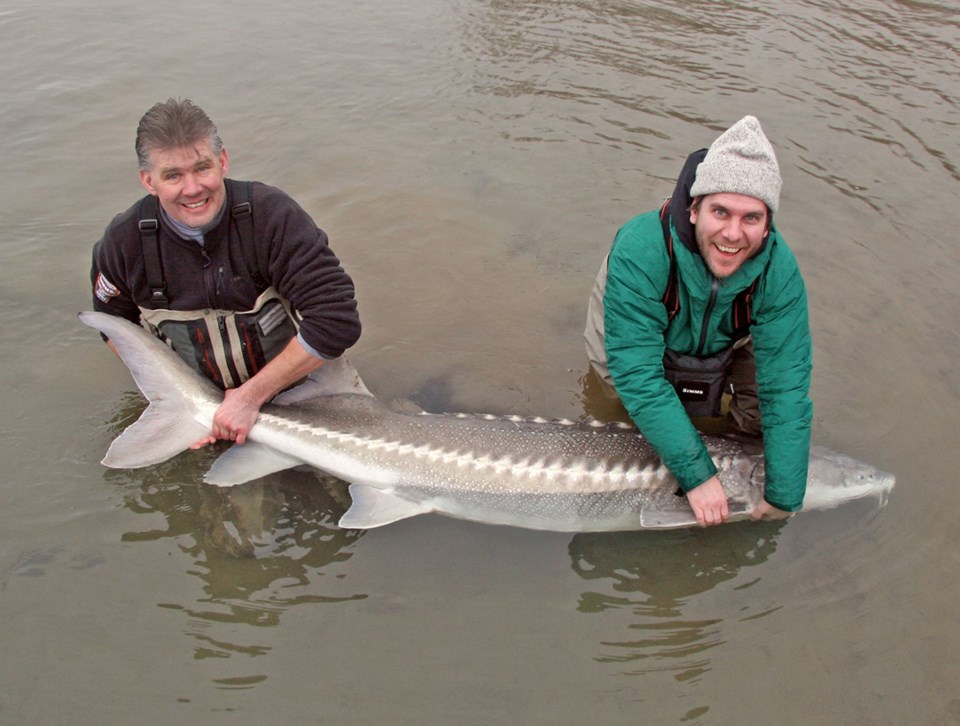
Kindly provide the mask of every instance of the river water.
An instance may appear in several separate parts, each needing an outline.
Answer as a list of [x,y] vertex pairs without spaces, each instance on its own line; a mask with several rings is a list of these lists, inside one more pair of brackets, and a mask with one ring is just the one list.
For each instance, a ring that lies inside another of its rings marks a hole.
[[[0,12],[0,181],[3,422],[0,426],[0,722],[14,724],[489,723],[960,723],[960,577],[957,413],[960,396],[960,256],[957,251],[960,12],[954,0],[872,0],[739,3],[667,0],[458,0],[162,3],[7,0]],[[365,330],[352,356],[370,388],[386,401],[409,399],[424,408],[580,418],[603,409],[584,380],[582,320],[593,276],[618,226],[668,196],[684,158],[748,112],[759,117],[776,148],[785,181],[778,224],[799,259],[808,286],[815,346],[814,440],[895,473],[899,481],[885,509],[864,502],[775,524],[736,524],[704,531],[572,535],[496,527],[426,516],[363,533],[337,530],[346,487],[297,470],[225,493],[197,482],[215,454],[194,452],[145,470],[111,471],[98,463],[107,445],[144,407],[128,373],[74,314],[89,307],[89,251],[110,218],[140,196],[132,139],[142,111],[169,96],[191,97],[212,115],[231,154],[231,175],[281,186],[313,214],[356,281]]]

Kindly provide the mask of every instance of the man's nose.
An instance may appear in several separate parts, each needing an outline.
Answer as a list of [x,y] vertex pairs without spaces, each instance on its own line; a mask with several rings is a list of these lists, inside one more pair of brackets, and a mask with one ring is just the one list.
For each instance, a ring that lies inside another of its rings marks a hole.
[[186,195],[192,195],[200,192],[202,188],[196,175],[188,173],[184,175],[184,180],[183,193]]
[[723,234],[725,238],[731,241],[738,241],[742,235],[742,227],[741,223],[738,219],[731,217],[724,226],[723,230]]

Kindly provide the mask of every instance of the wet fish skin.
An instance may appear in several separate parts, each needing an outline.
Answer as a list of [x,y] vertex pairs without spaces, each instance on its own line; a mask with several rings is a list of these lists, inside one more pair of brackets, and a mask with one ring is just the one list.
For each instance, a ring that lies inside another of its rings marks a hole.
[[[569,532],[670,528],[696,525],[696,520],[685,498],[676,494],[679,485],[644,438],[632,426],[531,418],[452,414],[412,414],[393,411],[372,396],[347,360],[329,361],[306,382],[264,407],[244,446],[234,446],[220,457],[204,478],[207,482],[227,487],[304,463],[348,482],[353,503],[339,523],[346,528],[370,528],[429,512],[488,523]],[[79,319],[109,336],[150,404],[142,416],[113,442],[102,463],[111,467],[132,468],[156,464],[179,453],[208,434],[223,392],[192,371],[169,347],[141,328],[115,316],[86,312]],[[894,477],[848,457],[813,446],[805,509],[828,509],[851,499],[873,496],[883,504],[894,484]],[[746,518],[763,496],[763,458],[731,438],[703,437],[716,465],[735,519]]]

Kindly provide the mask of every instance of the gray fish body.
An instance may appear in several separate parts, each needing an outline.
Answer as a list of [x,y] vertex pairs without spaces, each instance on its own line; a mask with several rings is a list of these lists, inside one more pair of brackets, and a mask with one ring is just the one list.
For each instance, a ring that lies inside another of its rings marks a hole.
[[[404,414],[389,409],[371,396],[347,362],[342,359],[326,363],[309,381],[264,407],[246,445],[233,447],[218,460],[204,479],[219,486],[232,485],[304,463],[351,483],[352,505],[339,524],[351,528],[369,528],[428,512],[489,523],[559,531],[605,531],[692,526],[697,522],[685,498],[676,494],[679,485],[644,438],[633,427],[528,418],[449,414]],[[145,331],[125,321],[97,313],[81,313],[81,321],[102,331],[112,340],[151,404],[143,416],[114,442],[103,463],[112,467],[145,466],[171,457],[208,433],[222,394],[191,371],[167,346]],[[883,502],[893,485],[893,477],[847,457],[813,447],[805,508],[829,508],[849,499],[875,495]],[[747,452],[737,441],[719,437],[703,437],[725,488],[733,517],[745,517],[763,497],[763,456]]]

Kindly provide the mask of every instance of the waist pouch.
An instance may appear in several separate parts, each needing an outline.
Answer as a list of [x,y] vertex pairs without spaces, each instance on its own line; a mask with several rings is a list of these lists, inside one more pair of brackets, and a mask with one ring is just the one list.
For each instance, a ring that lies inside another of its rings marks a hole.
[[296,318],[287,301],[272,287],[260,294],[251,310],[239,312],[211,309],[191,311],[152,310],[141,308],[142,324],[171,346],[178,355],[200,374],[224,389],[236,387],[257,373],[284,348],[297,333],[298,327]]
[[689,416],[696,417],[715,417],[720,415],[721,407],[721,400],[729,375],[733,354],[732,346],[711,357],[702,358],[681,354],[669,349],[665,351],[663,362],[666,378],[674,387],[680,400]]

